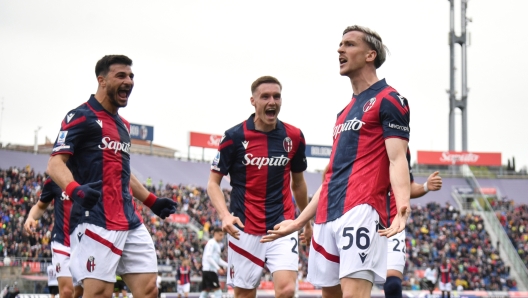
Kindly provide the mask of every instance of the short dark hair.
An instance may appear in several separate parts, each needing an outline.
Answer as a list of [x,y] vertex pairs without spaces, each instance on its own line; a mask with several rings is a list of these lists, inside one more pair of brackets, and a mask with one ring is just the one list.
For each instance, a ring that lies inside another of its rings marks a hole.
[[128,66],[132,66],[132,60],[128,57],[124,55],[105,55],[104,57],[99,60],[96,64],[95,71],[96,77],[101,75],[102,76],[106,76],[108,72],[111,65],[116,64],[123,64]]
[[217,233],[218,232],[224,232],[222,228],[218,227],[215,227],[213,230],[213,234]]
[[272,76],[262,76],[253,82],[251,86],[251,93],[253,94],[255,91],[261,84],[268,83],[278,84],[279,85],[281,90],[282,90],[282,86],[278,79]]

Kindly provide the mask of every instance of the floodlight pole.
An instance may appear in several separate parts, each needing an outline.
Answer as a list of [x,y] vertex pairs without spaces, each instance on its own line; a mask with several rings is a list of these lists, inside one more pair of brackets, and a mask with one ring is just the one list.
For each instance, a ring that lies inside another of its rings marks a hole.
[[[449,35],[450,57],[450,80],[449,101],[449,151],[455,151],[455,111],[458,107],[462,112],[462,151],[468,151],[468,132],[467,109],[467,99],[468,95],[467,80],[467,29],[466,31],[467,23],[472,20],[466,17],[467,7],[468,0],[461,0],[461,32],[460,36],[456,36],[454,29],[454,0],[448,0],[450,3],[450,30]],[[459,44],[461,47],[461,99],[456,99],[455,74],[456,69],[455,65],[455,44]]]

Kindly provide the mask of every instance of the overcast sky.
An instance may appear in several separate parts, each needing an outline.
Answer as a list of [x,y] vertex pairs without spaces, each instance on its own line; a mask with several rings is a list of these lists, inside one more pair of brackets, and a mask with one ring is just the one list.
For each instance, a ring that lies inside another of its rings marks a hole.
[[[284,1],[30,1],[0,0],[0,96],[3,100],[3,112],[0,118],[0,143],[33,144],[35,129],[40,126],[39,142],[43,143],[46,136],[55,141],[62,119],[68,111],[86,101],[97,87],[94,69],[96,61],[106,54],[125,54],[134,60],[135,86],[127,107],[119,112],[131,122],[154,126],[154,143],[180,150],[186,157],[189,131],[221,134],[227,129],[247,118],[254,108],[250,104],[250,85],[258,76],[274,75],[283,83],[283,105],[279,118],[302,129],[309,144],[331,145],[335,116],[350,100],[352,92],[349,80],[339,75],[337,48],[344,28],[349,25],[358,24],[370,27],[380,34],[391,53],[386,62],[378,71],[378,77],[383,78],[409,100],[411,111],[411,149],[414,158],[416,150],[446,150],[448,146],[449,43],[449,2],[444,0]],[[479,0],[468,2],[468,14],[473,20],[468,29],[471,33],[471,44],[468,49],[469,123],[469,150],[479,152],[503,152],[503,162],[515,155],[518,167],[528,165],[528,136],[526,132],[527,96],[522,88],[526,83],[528,39],[524,31],[528,26],[528,1],[503,1]],[[308,169],[322,168],[322,162],[310,159]],[[457,135],[457,149],[461,149],[460,135]],[[197,157],[202,152],[197,149],[191,152]],[[460,20],[457,1],[456,20]]]

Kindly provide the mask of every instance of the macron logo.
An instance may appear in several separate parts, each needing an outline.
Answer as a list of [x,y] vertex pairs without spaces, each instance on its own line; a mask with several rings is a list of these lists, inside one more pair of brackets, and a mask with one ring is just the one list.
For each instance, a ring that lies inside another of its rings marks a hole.
[[71,113],[66,116],[67,123],[69,123],[75,114],[76,113]]
[[249,142],[245,140],[246,141],[242,141],[242,144],[245,149],[247,149]]
[[102,120],[98,120],[100,119],[96,120],[96,123],[102,128],[103,127],[103,123]]

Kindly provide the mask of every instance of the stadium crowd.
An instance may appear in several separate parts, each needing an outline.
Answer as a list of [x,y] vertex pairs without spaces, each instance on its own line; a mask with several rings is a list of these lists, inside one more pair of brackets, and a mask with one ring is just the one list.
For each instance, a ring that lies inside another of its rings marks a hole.
[[496,213],[498,218],[505,230],[510,240],[513,244],[525,265],[528,266],[528,232],[526,228],[528,224],[528,205],[524,204],[515,206],[512,201],[505,201]]
[[[405,289],[421,289],[420,282],[424,268],[433,264],[438,267],[443,258],[448,258],[452,266],[451,279],[454,287],[459,286],[466,290],[516,290],[516,282],[509,278],[509,270],[500,257],[499,251],[490,241],[482,220],[479,216],[470,214],[463,215],[450,204],[443,206],[433,203],[422,206],[413,204],[411,217],[407,227],[407,265],[403,284]],[[178,202],[178,213],[187,214],[190,218],[190,225],[174,225],[167,221],[162,221],[141,203],[136,203],[136,207],[153,238],[159,263],[174,268],[179,265],[183,257],[191,260],[192,276],[200,276],[201,258],[203,248],[209,237],[209,231],[221,224],[204,188],[197,186],[164,184],[161,180],[156,186],[149,178],[145,183],[146,187],[160,197],[169,197]],[[0,216],[0,252],[3,257],[34,259],[51,258],[50,242],[53,219],[53,211],[50,207],[38,224],[36,237],[29,237],[22,233],[26,215],[38,199],[44,179],[44,175],[34,173],[30,166],[23,169],[0,169],[0,188],[2,192]],[[525,229],[527,221],[527,206],[523,205],[498,212],[498,216],[524,261],[528,264],[528,235]],[[307,270],[307,247],[300,247],[300,279],[305,278]],[[228,205],[230,198],[229,190],[224,190]],[[270,280],[269,272],[266,272],[262,280]],[[173,276],[171,272],[165,272],[165,276]],[[227,258],[225,248],[222,257]]]

